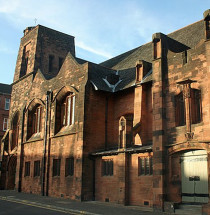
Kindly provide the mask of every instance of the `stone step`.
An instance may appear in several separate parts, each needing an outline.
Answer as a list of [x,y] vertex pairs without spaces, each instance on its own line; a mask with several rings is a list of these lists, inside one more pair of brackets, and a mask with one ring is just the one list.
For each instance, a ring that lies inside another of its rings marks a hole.
[[175,214],[186,215],[202,215],[202,206],[200,205],[192,205],[183,204],[179,205],[179,208],[175,210]]

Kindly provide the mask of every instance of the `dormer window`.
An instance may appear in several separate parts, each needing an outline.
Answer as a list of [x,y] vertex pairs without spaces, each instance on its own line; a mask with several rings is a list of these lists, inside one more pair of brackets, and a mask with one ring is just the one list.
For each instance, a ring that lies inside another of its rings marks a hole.
[[155,39],[154,44],[153,42],[154,46],[154,55],[153,53],[154,59],[157,59],[161,57],[161,43],[160,39]]
[[136,67],[136,80],[137,82],[141,82],[143,70],[143,68],[142,64],[138,64]]

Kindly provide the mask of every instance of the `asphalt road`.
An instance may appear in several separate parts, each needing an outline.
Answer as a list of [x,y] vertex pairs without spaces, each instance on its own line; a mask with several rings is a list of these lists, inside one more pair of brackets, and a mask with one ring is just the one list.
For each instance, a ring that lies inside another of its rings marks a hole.
[[[0,215],[63,215],[67,214],[67,213],[63,212],[53,209],[49,209],[37,206],[32,206],[28,204],[25,204],[13,202],[8,201],[0,200]],[[70,213],[68,212],[68,214],[74,214],[75,213]]]
[[107,203],[103,202],[91,201],[82,202],[78,201],[74,201],[69,199],[50,197],[32,194],[16,192],[17,191],[4,190],[0,190],[0,215],[58,215],[67,214],[76,215],[80,215],[84,214],[89,215],[153,215],[153,212],[148,208],[151,211],[145,211],[145,208],[138,207],[132,206],[125,206],[118,204]]

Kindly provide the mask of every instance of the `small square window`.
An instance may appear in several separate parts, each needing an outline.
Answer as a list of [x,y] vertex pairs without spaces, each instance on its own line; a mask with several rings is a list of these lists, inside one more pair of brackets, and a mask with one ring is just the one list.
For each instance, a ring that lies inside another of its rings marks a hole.
[[109,160],[103,160],[102,163],[102,176],[113,176],[113,160],[111,159]]
[[153,166],[152,157],[139,157],[138,160],[138,174],[139,176],[144,175],[152,175],[153,173]]

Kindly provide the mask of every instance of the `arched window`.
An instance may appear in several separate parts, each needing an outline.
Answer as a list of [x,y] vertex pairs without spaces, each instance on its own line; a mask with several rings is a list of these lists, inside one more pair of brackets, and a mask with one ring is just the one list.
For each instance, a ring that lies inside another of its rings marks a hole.
[[56,133],[63,127],[65,126],[69,126],[73,124],[74,124],[74,120],[75,106],[75,94],[70,92],[69,92],[60,100],[61,101],[57,100],[56,107],[56,114],[55,129]]
[[38,133],[40,133],[42,128],[42,106],[39,104],[38,104],[34,106],[32,110],[28,110],[28,120],[27,133],[27,137],[30,138],[33,134]]
[[12,150],[18,145],[19,129],[19,113],[16,113],[13,119],[12,124],[12,135],[11,150]]
[[195,89],[191,89],[191,107],[190,105],[191,109],[191,120],[192,124],[195,124],[201,122],[202,115],[201,102],[201,94],[200,90]]
[[125,146],[125,141],[126,143],[125,137],[125,133],[126,121],[124,117],[121,117],[119,123],[119,148],[124,148]]
[[180,94],[179,92],[179,94],[175,96],[175,116],[176,126],[182,126],[186,124],[185,109],[185,105],[182,91]]

